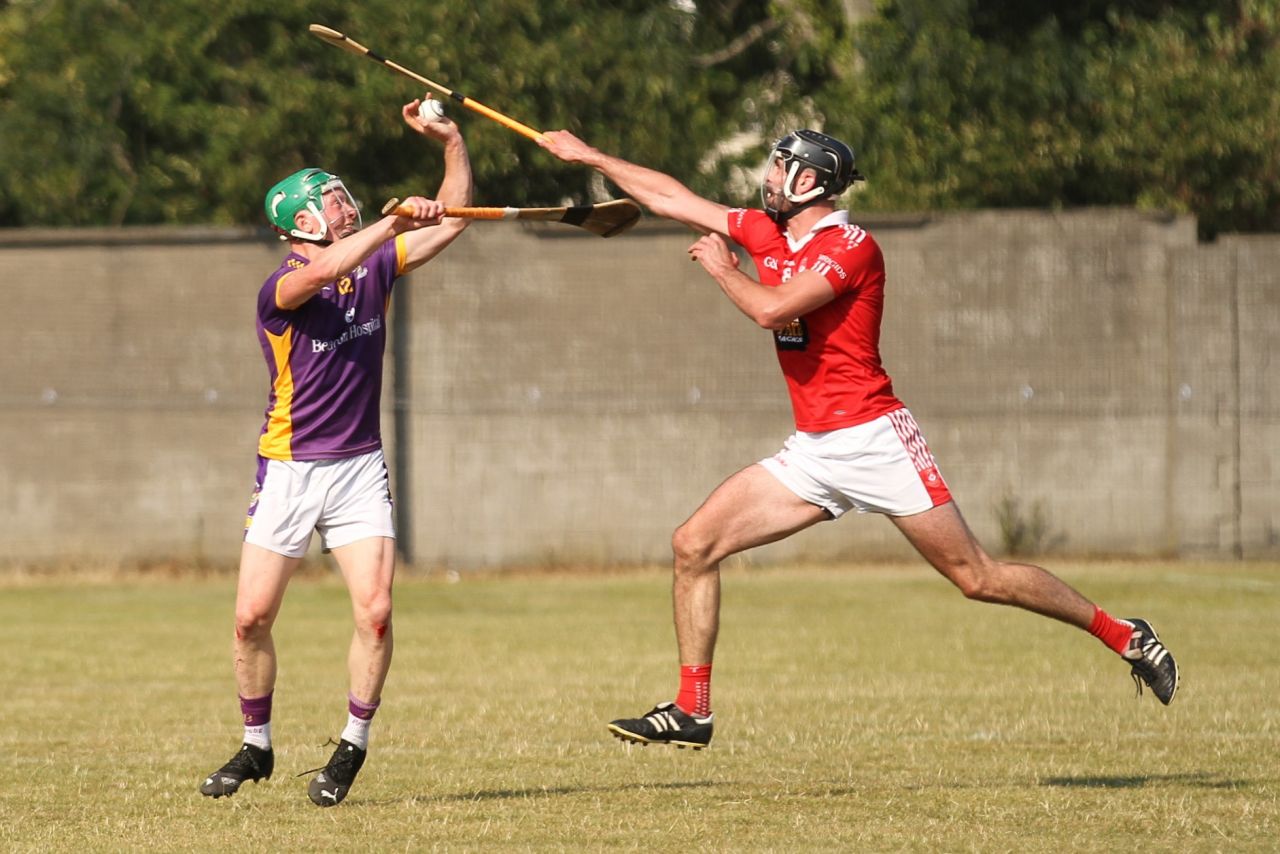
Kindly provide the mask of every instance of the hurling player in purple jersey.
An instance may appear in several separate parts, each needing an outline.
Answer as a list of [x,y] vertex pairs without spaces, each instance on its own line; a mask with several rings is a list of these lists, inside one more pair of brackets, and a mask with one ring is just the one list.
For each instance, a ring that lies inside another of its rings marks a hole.
[[415,196],[406,200],[412,215],[385,217],[363,229],[356,203],[338,177],[316,167],[300,170],[268,190],[264,205],[269,222],[289,244],[290,253],[260,289],[257,304],[257,331],[272,383],[259,444],[257,481],[246,521],[235,609],[234,666],[244,725],[244,743],[231,760],[204,780],[200,792],[215,798],[234,794],[245,780],[269,779],[274,766],[270,722],[277,661],[271,631],[289,581],[317,530],[337,561],[350,592],[355,628],[349,652],[348,720],[337,749],[309,785],[309,797],[320,807],[342,802],[365,760],[371,719],[379,705],[392,654],[392,589],[395,549],[388,476],[381,446],[379,414],[387,308],[395,279],[432,259],[460,235],[468,220],[442,218],[444,207],[471,204],[472,177],[467,148],[456,125],[451,120],[421,121],[416,100],[402,107],[403,120],[413,131],[443,145],[444,177],[435,200]]

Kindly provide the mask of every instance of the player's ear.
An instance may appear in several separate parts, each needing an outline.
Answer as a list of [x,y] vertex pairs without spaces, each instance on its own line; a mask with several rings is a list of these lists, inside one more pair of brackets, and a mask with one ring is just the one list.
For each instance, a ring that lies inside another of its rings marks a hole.
[[818,176],[816,170],[806,167],[800,172],[795,181],[795,185],[793,191],[796,195],[802,195],[810,190],[818,184]]

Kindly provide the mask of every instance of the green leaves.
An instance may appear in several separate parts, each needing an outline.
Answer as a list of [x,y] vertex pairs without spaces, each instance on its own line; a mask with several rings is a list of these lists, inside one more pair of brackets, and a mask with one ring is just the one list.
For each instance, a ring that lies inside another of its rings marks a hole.
[[[307,23],[322,22],[348,32],[382,54],[538,128],[570,127],[598,143],[660,168],[683,171],[719,134],[711,102],[693,63],[691,15],[673,6],[643,2],[532,3],[509,0],[416,6],[380,0],[358,4],[282,0],[269,8],[242,0],[210,6],[190,0],[86,3],[54,0],[0,8],[0,160],[0,225],[69,225],[175,222],[259,223],[261,196],[279,177],[305,165],[322,165],[346,176],[361,198],[376,205],[384,196],[434,192],[441,176],[439,153],[402,125],[400,105],[423,94],[415,84],[357,56],[337,51],[307,34]],[[450,113],[465,129],[477,175],[477,203],[544,204],[586,200],[590,174],[561,164],[524,139],[456,105]]]
[[932,5],[903,0],[883,6],[881,17],[859,28],[845,49],[866,71],[860,79],[822,93],[825,100],[845,99],[851,107],[832,127],[854,141],[870,180],[857,205],[882,209],[1007,206],[1130,205],[1195,213],[1206,236],[1221,230],[1280,230],[1280,11],[1275,0],[1221,3],[1204,0],[1174,4],[1050,3],[1018,14],[987,0]]
[[[761,163],[771,140],[798,126],[814,126],[850,140],[870,181],[850,199],[855,206],[880,210],[1001,206],[1135,205],[1196,213],[1205,232],[1280,228],[1280,0],[1186,0],[1177,4],[1058,0],[1017,9],[995,0],[892,0],[860,19],[845,0],[576,0],[501,0],[423,4],[284,0],[271,4],[232,0],[211,6],[191,0],[50,0],[0,5],[0,226],[210,222],[257,224],[264,189],[298,167],[317,164],[342,174],[360,197],[375,207],[385,196],[435,192],[440,178],[439,152],[402,126],[399,105],[422,94],[412,82],[307,35],[306,25],[317,21],[347,32],[378,52],[539,129],[570,128],[606,150],[676,175],[697,191],[729,203],[754,202]],[[545,205],[589,200],[592,174],[556,161],[522,138],[455,105],[451,110],[471,145],[479,204]]]

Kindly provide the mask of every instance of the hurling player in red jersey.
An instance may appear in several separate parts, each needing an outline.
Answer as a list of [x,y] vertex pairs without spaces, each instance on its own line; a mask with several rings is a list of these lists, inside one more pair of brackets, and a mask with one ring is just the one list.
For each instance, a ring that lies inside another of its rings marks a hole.
[[[1095,635],[1130,664],[1133,675],[1167,705],[1179,685],[1176,663],[1146,620],[1117,620],[1041,567],[997,560],[988,555],[968,529],[909,410],[897,399],[881,363],[878,344],[885,285],[884,257],[874,239],[837,208],[837,196],[860,179],[849,145],[814,130],[798,130],[781,139],[773,149],[761,188],[764,210],[732,209],[697,195],[671,176],[607,155],[565,131],[544,133],[543,148],[564,161],[590,165],[656,214],[684,223],[705,234],[688,250],[740,311],[759,326],[771,330],[794,410],[796,431],[775,456],[744,468],[720,485],[674,534],[674,618],[681,669],[678,697],[639,718],[614,720],[608,729],[624,740],[701,748],[710,741],[714,724],[710,703],[710,674],[719,621],[719,563],[730,555],[784,538],[850,510],[886,514],[924,558],[971,599],[1017,606],[1076,626]],[[753,258],[759,280],[741,271],[726,238],[742,246]]]

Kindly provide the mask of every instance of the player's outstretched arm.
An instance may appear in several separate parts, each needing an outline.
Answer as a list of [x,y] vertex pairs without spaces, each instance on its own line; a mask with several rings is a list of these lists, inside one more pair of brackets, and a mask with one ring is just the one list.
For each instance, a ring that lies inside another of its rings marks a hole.
[[[458,127],[450,118],[442,117],[434,121],[424,121],[419,114],[420,98],[402,106],[402,118],[414,132],[443,144],[445,169],[436,200],[448,207],[464,207],[472,204],[473,190],[473,179],[468,150]],[[427,262],[452,242],[469,224],[469,219],[447,218],[439,228],[413,232],[406,237],[406,257],[402,272],[408,272]]]
[[278,307],[289,310],[299,307],[319,291],[323,286],[352,271],[382,245],[402,233],[411,232],[440,224],[444,205],[421,197],[412,197],[401,203],[413,207],[413,216],[388,216],[353,234],[331,244],[312,256],[309,263],[281,278],[277,287],[276,299]]
[[681,222],[705,233],[726,233],[728,207],[699,196],[671,176],[604,153],[582,141],[567,130],[544,132],[539,144],[553,155],[566,162],[583,164],[596,169],[631,197],[657,215]]

